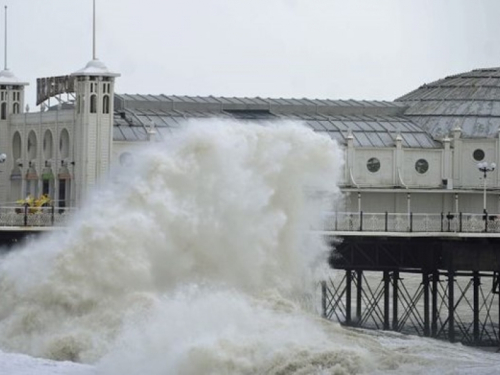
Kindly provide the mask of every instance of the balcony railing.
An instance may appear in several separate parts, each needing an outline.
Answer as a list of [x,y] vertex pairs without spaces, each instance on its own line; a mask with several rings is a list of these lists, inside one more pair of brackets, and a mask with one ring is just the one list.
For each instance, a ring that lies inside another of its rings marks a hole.
[[74,208],[47,207],[11,206],[0,206],[0,227],[38,227],[61,226],[66,225],[68,219],[76,209]]
[[329,231],[400,232],[453,232],[476,233],[500,233],[500,215],[495,214],[445,213],[430,214],[416,213],[366,213],[362,212],[330,212],[325,214],[325,219],[324,230]]

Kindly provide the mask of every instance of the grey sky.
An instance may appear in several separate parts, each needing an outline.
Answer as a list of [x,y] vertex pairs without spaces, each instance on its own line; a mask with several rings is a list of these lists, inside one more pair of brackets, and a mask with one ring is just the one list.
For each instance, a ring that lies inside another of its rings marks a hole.
[[[111,69],[122,74],[117,83],[117,92],[150,94],[300,97],[343,99],[379,99],[392,100],[425,83],[448,75],[483,67],[500,66],[500,0],[167,0],[97,0],[97,56]],[[92,0],[3,0],[9,7],[9,66],[19,78],[30,81],[27,99],[33,108],[37,77],[69,74],[81,68],[91,59]]]

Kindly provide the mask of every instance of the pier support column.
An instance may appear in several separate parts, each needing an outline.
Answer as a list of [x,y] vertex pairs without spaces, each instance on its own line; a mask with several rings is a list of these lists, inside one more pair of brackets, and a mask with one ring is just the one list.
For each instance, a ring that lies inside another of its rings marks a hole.
[[438,297],[439,277],[439,273],[435,270],[432,275],[432,313],[431,332],[431,336],[436,338],[438,330],[437,326],[438,322]]
[[448,329],[449,327],[448,334],[448,338],[450,342],[455,342],[454,317],[454,281],[455,283],[454,276],[454,271],[449,269],[448,274]]
[[494,281],[493,293],[497,295],[498,299],[498,332],[499,342],[500,340],[500,286],[499,282],[500,278],[500,271],[497,271],[495,275],[494,274],[494,279],[496,278],[495,283]]
[[478,271],[474,271],[473,274],[473,335],[475,345],[479,342],[479,335],[480,337],[479,328],[479,297],[480,289],[479,291],[480,283],[480,277]]
[[385,330],[389,330],[390,328],[390,276],[389,271],[383,271],[383,280],[384,286],[383,290],[384,296],[384,320],[383,329]]
[[425,270],[422,276],[422,281],[424,297],[424,336],[429,337],[430,335],[430,320],[429,291],[429,275]]
[[352,287],[352,271],[350,270],[346,270],[346,311],[345,324],[347,325],[351,325],[351,315],[352,297],[351,293]]
[[321,293],[322,315],[325,319],[326,318],[328,314],[327,313],[327,286],[325,281],[322,281],[321,284]]
[[356,272],[357,280],[356,301],[356,325],[359,325],[361,321],[362,307],[362,299],[363,275],[363,271],[361,270],[357,270]]
[[399,322],[398,319],[398,287],[399,275],[399,271],[393,271],[393,313],[392,330],[397,331],[398,331]]

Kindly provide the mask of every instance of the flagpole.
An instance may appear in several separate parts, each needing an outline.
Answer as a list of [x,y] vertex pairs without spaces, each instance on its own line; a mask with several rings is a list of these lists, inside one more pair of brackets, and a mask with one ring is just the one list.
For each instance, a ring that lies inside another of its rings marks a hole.
[[8,8],[5,4],[5,27],[4,38],[5,36],[4,45],[4,70],[7,70],[7,31],[7,8]]
[[93,0],[93,60],[96,60],[96,2],[97,1]]

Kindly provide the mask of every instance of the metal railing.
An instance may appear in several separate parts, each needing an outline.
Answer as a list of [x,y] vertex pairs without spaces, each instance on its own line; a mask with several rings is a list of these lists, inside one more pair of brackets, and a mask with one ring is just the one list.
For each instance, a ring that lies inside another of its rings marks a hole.
[[330,212],[325,214],[325,220],[323,229],[327,231],[351,231],[394,232],[454,232],[477,233],[500,233],[500,215],[484,213],[480,214],[462,213],[437,213],[433,214],[415,213],[366,213],[362,211],[360,212]]
[[65,208],[49,206],[47,207],[30,207],[26,205],[24,206],[0,206],[0,227],[38,227],[61,226],[67,225],[68,218],[77,210],[74,208]]

